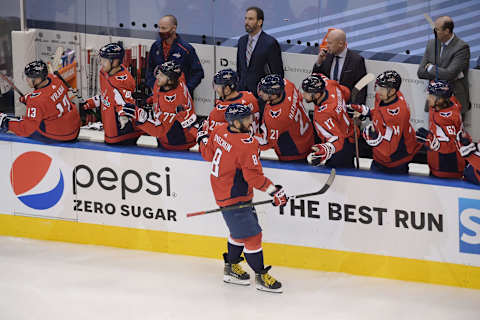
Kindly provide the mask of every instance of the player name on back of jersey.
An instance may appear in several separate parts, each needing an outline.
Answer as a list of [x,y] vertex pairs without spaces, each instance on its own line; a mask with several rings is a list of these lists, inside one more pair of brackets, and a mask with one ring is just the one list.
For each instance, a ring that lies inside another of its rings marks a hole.
[[215,133],[214,141],[217,143],[224,149],[228,152],[230,152],[232,145],[230,144],[222,138],[216,134]]
[[63,86],[59,86],[57,90],[58,91],[53,92],[53,93],[50,97],[50,99],[54,102],[60,98],[63,93],[64,93],[65,89]]

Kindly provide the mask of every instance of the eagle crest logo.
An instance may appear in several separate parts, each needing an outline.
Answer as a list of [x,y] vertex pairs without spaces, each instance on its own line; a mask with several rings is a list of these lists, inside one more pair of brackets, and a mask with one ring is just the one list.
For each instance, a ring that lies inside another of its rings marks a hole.
[[398,107],[394,109],[387,109],[387,111],[390,115],[395,116],[397,116],[399,113],[400,109]]
[[279,111],[270,110],[270,114],[272,118],[277,118],[279,117],[281,113],[281,109],[277,110]]
[[176,94],[169,96],[165,95],[164,98],[167,102],[171,103],[171,102],[175,101],[176,97]]

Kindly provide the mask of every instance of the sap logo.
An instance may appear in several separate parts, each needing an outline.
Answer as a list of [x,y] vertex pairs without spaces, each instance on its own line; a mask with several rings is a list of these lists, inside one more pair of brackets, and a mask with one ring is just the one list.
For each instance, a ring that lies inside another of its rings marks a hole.
[[480,200],[475,199],[459,198],[459,246],[460,252],[467,253],[476,254],[480,254]]
[[40,210],[48,209],[56,205],[62,197],[64,189],[64,179],[61,170],[53,163],[51,157],[43,153],[34,151],[30,151],[22,154],[16,158],[12,165],[10,173],[12,189],[19,200],[25,205],[33,209]]

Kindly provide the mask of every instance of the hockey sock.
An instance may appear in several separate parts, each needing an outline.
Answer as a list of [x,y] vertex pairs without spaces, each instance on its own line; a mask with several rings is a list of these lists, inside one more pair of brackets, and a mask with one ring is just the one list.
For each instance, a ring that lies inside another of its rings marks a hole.
[[233,263],[238,263],[239,260],[244,248],[243,245],[232,244],[229,240],[228,243],[228,262]]
[[261,273],[264,271],[263,250],[261,250],[257,252],[249,253],[245,252],[245,257],[249,266],[256,272],[254,273]]

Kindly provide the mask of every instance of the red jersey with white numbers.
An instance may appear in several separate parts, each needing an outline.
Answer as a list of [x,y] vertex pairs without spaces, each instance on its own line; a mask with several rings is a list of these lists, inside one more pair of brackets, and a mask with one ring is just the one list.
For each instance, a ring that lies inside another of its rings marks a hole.
[[113,144],[132,139],[138,138],[141,134],[135,127],[134,123],[130,121],[126,124],[124,128],[120,130],[119,116],[123,115],[122,109],[124,105],[129,104],[135,105],[135,101],[132,97],[132,93],[135,89],[135,81],[126,68],[122,65],[120,70],[112,76],[100,69],[100,85],[101,95],[91,98],[87,100],[88,108],[100,107],[104,133],[105,142]]
[[43,136],[53,140],[62,141],[68,141],[77,139],[81,122],[77,108],[70,100],[67,93],[68,89],[56,75],[47,75],[48,85],[42,88],[36,90],[26,96],[26,115],[17,120],[13,119],[9,120],[9,130],[20,136],[28,137],[37,132]]
[[345,97],[350,95],[349,89],[341,85],[336,81],[326,79],[326,95],[320,105],[316,105],[314,111],[314,121],[315,129],[322,143],[331,142],[335,148],[336,153],[344,148],[345,139],[354,144],[354,128],[353,121],[348,115],[346,109],[346,103],[347,99]]
[[461,106],[456,98],[452,97],[450,100],[450,107],[436,111],[431,107],[429,111],[429,129],[436,137],[440,143],[440,147],[438,151],[427,150],[427,156],[428,164],[433,175],[442,178],[456,178],[460,179],[463,175],[465,165],[465,161],[459,153],[456,144],[456,136],[463,126],[461,114]]
[[402,93],[398,90],[397,96],[393,101],[387,104],[383,103],[377,94],[375,98],[375,108],[370,111],[373,124],[378,132],[382,135],[382,140],[378,146],[373,147],[373,159],[378,163],[386,167],[395,167],[410,162],[422,146],[416,139],[416,133],[410,122],[410,111],[408,106]]
[[305,159],[311,151],[311,147],[314,143],[313,130],[312,125],[302,102],[302,97],[294,84],[286,79],[284,79],[285,85],[285,94],[282,101],[274,105],[266,104],[264,110],[262,126],[263,133],[262,150],[270,148],[274,149],[279,159],[283,161],[288,161]]
[[[157,137],[159,144],[164,148],[170,150],[187,150],[196,144],[196,132],[190,128],[183,128],[182,122],[191,117],[194,113],[194,105],[186,85],[183,81],[179,81],[179,85],[174,89],[168,91],[164,91],[155,83],[153,91],[153,105],[155,117],[154,122],[148,121],[143,124],[138,126],[138,128],[152,136]],[[176,110],[179,105],[184,106],[184,111],[177,113]]]
[[238,95],[232,99],[223,100],[219,99],[216,100],[214,109],[210,113],[208,119],[208,128],[209,134],[218,124],[226,122],[225,117],[225,112],[227,108],[230,104],[240,104],[244,105],[249,106],[253,115],[254,121],[252,125],[255,134],[259,133],[260,110],[258,104],[257,98],[251,93],[247,91],[240,91]]
[[474,174],[478,182],[479,180],[480,182],[480,151],[476,151],[468,156],[469,157],[465,157],[465,160],[472,166],[474,170]]
[[253,197],[253,188],[265,191],[272,183],[269,179],[264,176],[262,167],[259,156],[259,145],[257,140],[250,133],[236,133],[229,130],[227,123],[217,125],[211,133],[207,145],[200,144],[200,150],[203,158],[212,164],[210,177],[211,185],[217,204],[222,207],[231,205],[241,202],[250,201]]

